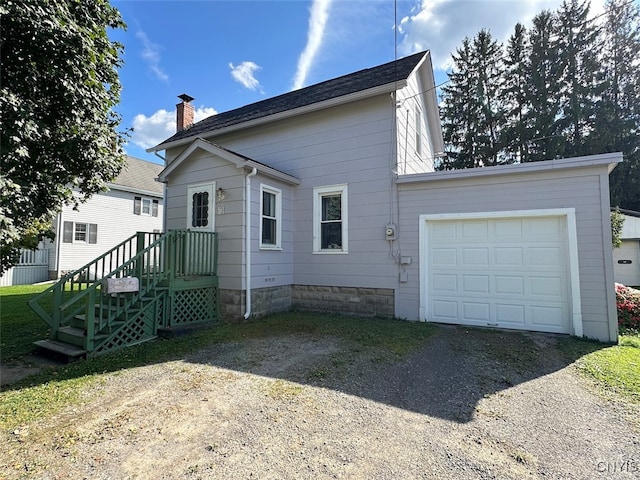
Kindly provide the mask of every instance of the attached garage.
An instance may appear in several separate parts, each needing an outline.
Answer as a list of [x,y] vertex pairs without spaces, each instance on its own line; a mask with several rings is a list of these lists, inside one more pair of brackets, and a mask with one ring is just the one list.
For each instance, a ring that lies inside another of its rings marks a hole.
[[400,281],[395,300],[397,317],[432,322],[569,334],[613,342],[617,340],[617,319],[615,300],[608,183],[608,174],[621,159],[621,154],[605,154],[524,164],[400,176],[396,181],[398,188]]
[[[424,318],[436,322],[530,330],[558,333],[571,333],[573,329],[570,320],[573,316],[572,305],[572,257],[575,261],[575,231],[569,236],[568,224],[575,226],[573,210],[546,210],[548,211],[504,212],[452,215],[423,215],[421,234],[423,244],[421,278],[425,308]],[[579,282],[574,282],[573,288],[579,289]]]

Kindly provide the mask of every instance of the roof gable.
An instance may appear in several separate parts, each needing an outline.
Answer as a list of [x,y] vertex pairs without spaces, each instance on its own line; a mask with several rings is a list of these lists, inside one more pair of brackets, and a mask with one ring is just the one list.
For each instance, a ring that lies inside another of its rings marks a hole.
[[208,133],[273,115],[280,114],[301,108],[335,99],[397,82],[405,81],[427,55],[425,51],[375,67],[362,70],[304,88],[211,116],[194,124],[189,128],[178,132],[157,146],[149,149],[148,151],[164,150],[168,145],[191,137],[202,136]]
[[299,179],[293,176],[245,156],[237,153],[201,138],[197,138],[192,142],[190,146],[170,163],[158,176],[158,181],[162,182],[166,182],[173,171],[191,156],[191,154],[200,149],[208,152],[234,164],[238,168],[255,168],[263,174],[292,185],[297,185],[301,183]]

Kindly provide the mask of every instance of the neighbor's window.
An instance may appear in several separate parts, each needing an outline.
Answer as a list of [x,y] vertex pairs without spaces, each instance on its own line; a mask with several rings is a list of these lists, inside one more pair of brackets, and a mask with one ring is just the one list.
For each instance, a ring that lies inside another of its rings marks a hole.
[[97,224],[87,223],[82,223],[66,222],[65,220],[63,227],[63,243],[80,243],[97,244]]
[[260,226],[261,230],[261,248],[269,248],[276,249],[281,247],[281,190],[263,185],[261,185],[261,222]]
[[144,197],[136,196],[134,199],[134,214],[138,215],[151,216],[158,217],[158,208],[159,202],[157,199],[153,199]]
[[313,249],[314,253],[347,253],[347,235],[348,231],[347,218],[347,184],[314,188],[314,223],[313,228],[314,232],[313,245]]

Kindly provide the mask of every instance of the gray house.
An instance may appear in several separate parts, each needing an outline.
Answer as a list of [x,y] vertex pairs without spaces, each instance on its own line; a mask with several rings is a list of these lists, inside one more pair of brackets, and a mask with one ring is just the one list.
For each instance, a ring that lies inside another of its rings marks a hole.
[[158,179],[166,185],[165,228],[216,231],[219,236],[219,280],[222,315],[231,320],[291,308],[386,316],[414,320],[563,333],[615,341],[617,333],[609,212],[608,174],[622,156],[611,154],[461,171],[434,172],[434,163],[444,150],[429,52],[423,52],[373,68],[364,70],[222,113],[193,124],[192,98],[183,94],[177,107],[178,133],[148,151],[165,152],[165,167]]

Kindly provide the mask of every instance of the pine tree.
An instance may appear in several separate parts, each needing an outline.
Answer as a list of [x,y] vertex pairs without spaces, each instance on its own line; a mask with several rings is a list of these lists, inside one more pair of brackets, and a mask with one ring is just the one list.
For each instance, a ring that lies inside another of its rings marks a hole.
[[564,156],[574,156],[598,153],[591,150],[587,137],[594,131],[596,98],[600,93],[602,84],[598,79],[599,63],[597,53],[599,46],[599,32],[594,23],[588,20],[589,8],[588,0],[581,3],[577,0],[564,0],[557,13],[556,29],[558,37],[558,52],[561,71],[559,79],[562,87],[560,99],[561,113],[559,124],[566,141],[564,151]]
[[502,163],[500,138],[504,123],[504,115],[501,97],[501,86],[503,74],[503,55],[502,46],[493,39],[489,31],[482,29],[474,39],[474,53],[473,62],[476,81],[476,100],[478,104],[479,117],[477,120],[476,131],[478,163],[483,166],[490,166]]
[[438,169],[453,169],[495,165],[500,163],[500,133],[504,123],[499,94],[499,88],[502,69],[502,49],[487,30],[481,30],[473,40],[466,38],[453,56],[454,68],[449,75],[449,83],[443,89],[442,105],[443,134],[447,148],[448,158],[439,165]]
[[470,168],[475,166],[476,151],[474,135],[476,119],[478,114],[475,100],[474,81],[472,77],[473,68],[472,59],[473,61],[472,43],[469,38],[465,38],[461,47],[456,49],[456,53],[452,55],[454,66],[453,70],[448,74],[449,83],[442,88],[442,107],[441,111],[443,132],[447,156],[436,168],[443,170]]
[[514,32],[508,40],[504,62],[505,65],[502,96],[505,113],[505,127],[502,133],[501,143],[503,147],[503,155],[508,163],[517,163],[529,161],[529,143],[531,139],[530,130],[528,126],[529,120],[525,117],[528,110],[527,98],[528,84],[529,79],[527,74],[530,48],[526,28],[518,22],[515,27]]
[[605,87],[598,105],[595,131],[592,137],[602,152],[623,151],[623,163],[617,166],[610,176],[611,204],[627,209],[640,211],[640,7],[625,0],[609,0],[606,5],[607,13],[603,27],[604,40],[601,61]]
[[554,33],[556,29],[556,21],[554,15],[549,11],[544,10],[534,17],[529,37],[530,41],[530,52],[526,70],[529,81],[526,94],[526,103],[529,107],[524,116],[527,126],[530,130],[530,136],[527,161],[537,161],[551,159],[562,156],[563,152],[563,141],[560,135],[560,127],[558,123],[560,94],[560,81],[561,71],[559,67],[558,45]]

